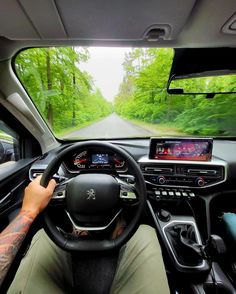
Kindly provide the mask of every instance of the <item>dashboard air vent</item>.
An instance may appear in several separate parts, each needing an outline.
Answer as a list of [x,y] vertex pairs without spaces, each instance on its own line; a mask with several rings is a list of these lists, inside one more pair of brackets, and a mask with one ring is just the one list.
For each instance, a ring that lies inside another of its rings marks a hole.
[[36,178],[36,177],[42,175],[44,171],[42,170],[37,170],[34,169],[30,170],[30,176],[29,174],[30,180],[32,180]]
[[141,168],[142,172],[148,174],[173,174],[174,172],[174,166],[170,165],[164,165],[166,166],[160,165],[142,165]]

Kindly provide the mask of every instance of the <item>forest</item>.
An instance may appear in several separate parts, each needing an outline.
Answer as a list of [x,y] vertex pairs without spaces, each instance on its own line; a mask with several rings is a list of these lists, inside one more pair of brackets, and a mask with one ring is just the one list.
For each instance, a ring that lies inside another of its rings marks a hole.
[[25,87],[30,96],[47,122],[55,133],[59,135],[67,130],[72,130],[85,125],[96,121],[106,116],[112,112],[112,105],[107,102],[98,88],[95,87],[92,77],[85,71],[80,71],[79,66],[80,62],[86,62],[89,58],[89,51],[85,48],[80,48],[67,47],[63,48],[36,48],[23,51],[18,55],[15,61],[15,68],[20,80]]
[[[120,116],[137,123],[147,123],[157,127],[166,126],[180,130],[184,134],[203,136],[236,136],[236,99],[234,94],[217,94],[210,98],[205,95],[176,95],[167,93],[167,85],[174,53],[174,49],[168,48],[135,48],[127,50],[123,64],[124,76],[117,95],[114,99],[113,105],[104,98],[100,89],[96,87],[93,79],[88,72],[79,70],[79,63],[89,61],[89,49],[78,47],[56,48],[36,48],[23,51],[16,57],[15,64],[16,71],[22,83],[45,119],[56,134],[60,135],[93,123],[109,115],[114,111]],[[226,83],[226,79],[212,79],[206,78],[193,85],[193,80],[176,81],[174,86],[198,90],[199,89],[207,91],[210,86],[220,92]],[[236,91],[236,81],[235,76],[228,76],[229,91]]]
[[[157,125],[167,125],[176,127],[180,130],[187,134],[203,136],[236,136],[236,99],[235,94],[218,94],[211,98],[206,98],[206,95],[171,95],[167,93],[167,85],[174,53],[172,49],[152,49],[154,48],[144,49],[134,49],[127,53],[123,64],[125,75],[118,94],[115,99],[115,111],[125,118],[132,119]],[[186,87],[195,90],[209,90],[206,88],[212,88],[220,92],[225,87],[227,82],[227,87],[231,86],[230,91],[236,91],[236,80],[235,76],[225,76],[224,79],[202,79],[193,84],[193,79],[183,81]],[[176,81],[177,88],[181,84]]]

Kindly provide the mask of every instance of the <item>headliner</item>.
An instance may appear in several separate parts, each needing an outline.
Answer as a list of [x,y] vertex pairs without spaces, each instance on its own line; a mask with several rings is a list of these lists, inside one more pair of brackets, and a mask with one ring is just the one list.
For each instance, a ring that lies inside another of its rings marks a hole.
[[[189,48],[200,47],[228,47],[236,45],[236,0],[216,0],[212,1],[206,0],[114,0],[40,0],[36,1],[28,0],[0,0],[0,48],[0,59],[11,57],[18,50],[25,47],[52,45],[61,45],[132,46]],[[153,31],[161,34],[152,39],[148,32]]]

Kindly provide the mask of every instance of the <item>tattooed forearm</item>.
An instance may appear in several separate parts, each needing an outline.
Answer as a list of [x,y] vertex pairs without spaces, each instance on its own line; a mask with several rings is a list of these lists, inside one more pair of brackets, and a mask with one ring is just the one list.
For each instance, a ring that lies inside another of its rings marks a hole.
[[0,285],[1,285],[8,270],[9,270],[10,266],[24,239],[35,217],[28,211],[22,210],[18,215],[8,226],[0,235]]

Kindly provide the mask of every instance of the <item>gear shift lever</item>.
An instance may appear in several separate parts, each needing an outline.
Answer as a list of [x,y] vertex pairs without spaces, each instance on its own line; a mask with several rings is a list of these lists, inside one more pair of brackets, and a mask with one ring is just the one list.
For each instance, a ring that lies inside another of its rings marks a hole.
[[195,227],[191,224],[187,223],[181,223],[174,225],[167,228],[166,231],[167,237],[174,251],[176,256],[181,264],[188,266],[195,266],[199,265],[202,261],[204,255],[202,251],[202,245],[199,244],[196,235]]

